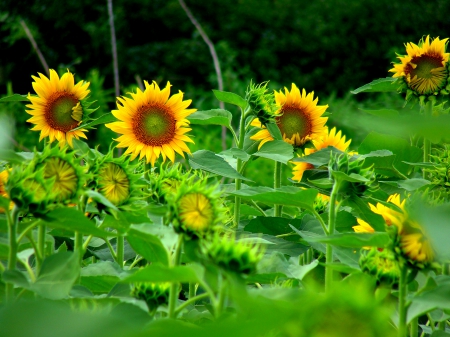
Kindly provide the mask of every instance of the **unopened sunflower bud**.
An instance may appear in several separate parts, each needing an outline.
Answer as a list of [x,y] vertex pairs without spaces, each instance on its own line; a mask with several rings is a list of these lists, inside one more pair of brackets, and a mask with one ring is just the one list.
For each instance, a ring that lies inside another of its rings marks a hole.
[[141,283],[136,283],[132,285],[131,294],[134,297],[145,301],[148,307],[149,311],[154,311],[160,306],[168,303],[169,299],[170,287],[171,283],[157,283],[143,282]]
[[395,255],[392,251],[388,249],[384,249],[380,252],[377,247],[373,247],[368,251],[362,251],[359,263],[363,272],[366,272],[377,277],[377,279],[380,283],[384,283],[390,285],[397,284],[400,276],[400,270],[399,263]]
[[256,85],[251,81],[249,86],[248,86],[245,98],[251,110],[251,114],[255,116],[259,121],[262,126],[266,126],[269,123],[275,123],[275,113],[278,107],[275,102],[274,93],[267,94],[268,89],[267,88],[268,82],[264,82]]

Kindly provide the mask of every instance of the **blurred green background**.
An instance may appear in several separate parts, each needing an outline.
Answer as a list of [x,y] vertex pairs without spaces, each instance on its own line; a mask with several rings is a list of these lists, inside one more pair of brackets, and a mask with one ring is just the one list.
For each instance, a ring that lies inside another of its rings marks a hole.
[[[338,126],[352,139],[354,148],[365,136],[368,130],[352,129],[352,120],[362,113],[358,108],[402,108],[402,99],[395,94],[363,94],[354,97],[348,92],[376,78],[392,76],[388,71],[396,57],[395,53],[405,54],[404,44],[411,41],[416,43],[423,36],[446,38],[450,31],[450,0],[418,0],[414,1],[390,0],[243,0],[235,1],[213,0],[185,0],[188,6],[215,45],[223,73],[224,89],[243,95],[250,80],[257,82],[270,80],[270,88],[279,89],[294,82],[301,88],[315,92],[319,97],[319,104],[329,104],[330,126]],[[13,93],[25,94],[32,91],[31,76],[45,71],[20,22],[24,21],[29,28],[48,65],[61,73],[68,69],[76,74],[78,80],[84,79],[91,82],[91,96],[100,106],[97,116],[114,108],[114,87],[110,27],[106,0],[100,1],[3,0],[0,5],[0,97]],[[155,81],[162,85],[170,80],[173,92],[183,90],[186,98],[193,100],[192,107],[203,110],[219,107],[210,89],[217,89],[217,80],[209,50],[177,0],[113,0],[113,6],[117,44],[121,94],[131,91],[142,80]],[[16,121],[16,136],[12,143],[17,150],[32,149],[37,144],[38,133],[30,131],[23,103],[9,103],[0,106],[0,114],[5,113]],[[196,143],[191,150],[206,149],[221,152],[220,128],[194,126],[193,135]],[[100,144],[101,151],[106,151],[114,134],[103,126],[88,134],[91,147]],[[226,106],[232,113],[237,114],[233,106]],[[230,134],[227,146],[231,146]]]

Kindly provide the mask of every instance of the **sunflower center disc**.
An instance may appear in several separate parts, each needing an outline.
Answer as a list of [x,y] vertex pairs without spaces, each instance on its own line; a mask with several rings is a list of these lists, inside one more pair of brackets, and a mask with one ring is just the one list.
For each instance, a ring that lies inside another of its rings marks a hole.
[[48,123],[52,128],[63,132],[67,132],[74,128],[78,125],[78,122],[74,120],[71,116],[72,112],[72,108],[75,107],[78,102],[76,98],[66,93],[56,93],[49,98],[49,102],[46,108],[45,116]]
[[159,146],[170,143],[174,136],[176,123],[174,118],[170,113],[159,107],[144,107],[137,112],[135,121],[133,121],[133,130],[138,140],[143,143],[150,146]]
[[277,118],[277,123],[279,127],[282,134],[288,138],[292,138],[295,134],[299,134],[300,138],[303,138],[311,132],[311,124],[309,120],[302,110],[297,108],[291,107],[285,107],[282,111],[282,115]]
[[210,203],[209,199],[203,195],[198,193],[192,193],[186,195],[181,198],[180,203],[180,216],[185,226],[190,229],[197,229],[202,230],[206,228],[213,219],[213,210]]
[[128,197],[130,193],[130,182],[126,173],[119,165],[112,163],[108,163],[100,169],[99,174],[99,178],[100,192],[110,201],[115,205],[119,205],[123,203]]
[[419,78],[430,79],[433,75],[432,70],[436,68],[443,67],[441,58],[437,58],[425,55],[419,57],[415,57],[410,61],[418,67],[411,69],[410,74],[413,79],[415,75]]
[[49,179],[53,178],[55,179],[53,187],[53,191],[56,192],[56,195],[59,200],[63,200],[70,197],[75,193],[77,189],[78,179],[75,169],[69,163],[62,159],[58,158],[49,158],[45,165],[44,178]]

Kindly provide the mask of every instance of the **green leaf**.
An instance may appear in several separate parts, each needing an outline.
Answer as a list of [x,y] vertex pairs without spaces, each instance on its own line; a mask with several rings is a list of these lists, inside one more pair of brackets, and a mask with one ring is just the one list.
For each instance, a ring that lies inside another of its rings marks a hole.
[[4,149],[0,149],[0,161],[4,161],[8,162],[12,164],[20,164],[26,161],[27,159],[19,154],[15,152],[12,150]]
[[333,176],[336,180],[354,182],[361,182],[363,183],[368,182],[370,181],[366,178],[358,174],[352,173],[349,175],[346,174],[346,173],[339,171],[332,171],[332,174]]
[[224,177],[243,180],[247,181],[251,181],[240,174],[232,167],[222,158],[213,152],[205,150],[201,150],[192,154],[192,155],[189,159],[190,166],[194,169],[201,169],[205,171],[213,173]]
[[6,270],[2,275],[2,279],[4,282],[11,283],[18,287],[26,289],[30,289],[30,284],[23,272],[16,270]]
[[281,140],[275,140],[270,142],[266,142],[260,149],[259,151],[252,155],[270,159],[285,164],[293,157],[293,146]]
[[118,264],[114,262],[108,261],[99,261],[94,264],[91,264],[86,267],[81,269],[81,276],[80,280],[82,285],[86,287],[91,291],[96,294],[101,293],[109,293],[118,282],[128,276],[133,272],[131,271],[126,271],[122,270]]
[[111,234],[103,230],[96,227],[95,223],[86,218],[83,213],[74,208],[66,207],[62,207],[54,210],[45,215],[45,221],[46,225],[52,228],[57,228],[66,230],[71,231],[76,231],[84,234],[97,236],[100,237],[106,237]]
[[384,183],[389,185],[398,187],[406,190],[407,191],[414,191],[431,184],[431,182],[427,180],[420,178],[411,178],[413,179],[409,179],[397,181],[379,181],[380,183]]
[[389,109],[372,110],[358,109],[364,112],[368,113],[375,116],[388,117],[394,116],[393,117],[399,116],[399,112],[397,110]]
[[241,199],[259,202],[270,205],[277,204],[287,206],[300,207],[305,209],[312,210],[314,201],[319,191],[313,189],[301,190],[295,187],[283,187],[277,190],[267,187],[252,187],[232,192],[229,194],[241,197]]
[[139,270],[122,281],[127,282],[177,282],[181,283],[196,282],[202,278],[203,271],[203,267],[191,265],[187,266],[179,266],[171,267],[160,265],[151,265],[146,267]]
[[373,81],[367,84],[352,91],[349,91],[353,94],[357,94],[363,92],[396,92],[400,84],[392,82],[396,81],[396,78],[389,77],[387,78],[381,78]]
[[268,217],[258,216],[250,221],[244,228],[244,230],[249,232],[256,233],[261,233],[275,236],[278,235],[289,233],[292,231],[289,225],[295,225],[293,226],[299,229],[303,221],[300,219],[290,219],[278,217]]
[[93,199],[94,201],[98,202],[111,209],[117,211],[119,211],[117,207],[113,204],[105,197],[101,194],[95,191],[91,190],[88,190],[84,192],[88,197]]
[[277,124],[275,123],[268,123],[266,126],[267,129],[272,137],[276,140],[283,140],[283,138],[280,130]]
[[340,154],[344,153],[343,152],[333,147],[328,147],[326,148],[306,156],[298,157],[292,159],[293,162],[306,162],[311,164],[317,167],[325,165],[329,165],[328,164],[332,155]]
[[252,275],[250,275],[246,278],[246,282],[249,284],[259,283],[262,284],[275,284],[280,281],[287,279],[287,277],[285,274],[278,272],[274,272],[276,273],[264,273]]
[[[369,154],[373,151],[381,150],[382,149],[391,151],[395,156],[394,160],[388,158],[390,157],[380,158],[366,158],[364,164],[366,167],[374,164],[376,172],[388,176],[399,176],[398,171],[404,175],[408,175],[412,171],[412,167],[405,163],[403,161],[416,162],[422,159],[422,152],[419,148],[412,146],[405,139],[390,135],[388,135],[371,132],[364,140],[358,148],[358,154]],[[379,169],[376,167],[382,167]],[[381,160],[382,164],[379,163]],[[387,160],[391,162],[386,162]]]
[[160,263],[166,266],[170,265],[169,264],[169,255],[166,249],[162,243],[158,236],[147,233],[140,231],[133,227],[128,233],[127,240],[136,253],[141,255],[149,262],[153,264]]
[[80,268],[78,254],[70,252],[60,252],[62,253],[57,253],[46,258],[43,263],[38,277],[35,283],[32,284],[32,289],[38,294],[43,297],[51,299],[62,299],[67,297],[80,272]]
[[23,101],[29,102],[29,100],[27,97],[27,95],[14,94],[12,95],[1,98],[0,99],[0,103],[14,102]]
[[307,235],[303,236],[308,242],[316,242],[335,245],[344,247],[359,248],[366,246],[378,247],[382,248],[386,246],[390,241],[388,233],[383,232],[377,232],[373,233],[339,233],[327,236],[316,236],[315,234],[310,236]]
[[239,159],[240,159],[245,162],[249,160],[251,156],[246,152],[245,151],[238,148],[234,148],[234,147],[227,150],[220,152],[219,155],[223,156],[221,155],[232,157]]
[[221,109],[213,109],[211,110],[201,111],[197,111],[189,116],[188,115],[188,119],[192,124],[205,125],[221,125],[231,129],[232,114],[229,111]]
[[213,90],[213,92],[216,98],[221,101],[227,103],[239,106],[244,111],[247,106],[247,102],[245,99],[238,95],[234,93],[217,90]]
[[75,128],[70,131],[73,131],[81,129],[86,128],[88,129],[93,127],[94,126],[101,124],[111,123],[117,121],[117,118],[112,115],[112,113],[107,113],[102,115],[96,119],[92,120],[87,123],[82,124]]
[[328,178],[321,178],[317,179],[312,179],[314,180],[308,179],[307,181],[313,185],[319,188],[324,189],[328,189],[333,187],[334,183],[334,182],[332,179]]

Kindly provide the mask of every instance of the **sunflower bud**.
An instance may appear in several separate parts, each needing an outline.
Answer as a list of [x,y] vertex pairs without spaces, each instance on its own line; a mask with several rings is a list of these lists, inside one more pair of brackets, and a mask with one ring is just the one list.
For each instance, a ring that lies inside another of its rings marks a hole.
[[235,272],[241,274],[250,274],[255,272],[257,264],[262,257],[263,253],[260,245],[252,243],[249,241],[245,240],[237,241],[234,235],[230,237],[222,236],[217,233],[209,240],[204,241],[201,249],[203,254],[214,264],[228,271]]
[[400,276],[400,270],[399,263],[395,255],[392,251],[388,249],[384,249],[380,252],[377,247],[373,247],[368,251],[361,251],[361,256],[359,262],[362,271],[370,274],[376,276],[378,281],[385,284],[392,285],[397,284]]
[[145,301],[148,307],[149,311],[154,311],[161,305],[168,304],[169,299],[170,287],[170,283],[157,283],[143,282],[141,283],[136,283],[132,285],[131,294],[134,297]]
[[273,93],[267,94],[267,90],[268,81],[255,85],[252,81],[247,89],[245,98],[251,110],[252,115],[254,115],[259,121],[262,126],[265,126],[269,123],[275,123],[275,112],[278,108],[275,102],[275,99]]
[[150,176],[151,190],[151,197],[155,202],[163,204],[167,204],[169,200],[174,198],[182,182],[187,179],[190,179],[185,177],[195,177],[191,173],[191,171],[186,172],[182,172],[183,166],[176,164],[167,169],[160,166],[159,173],[154,173]]

